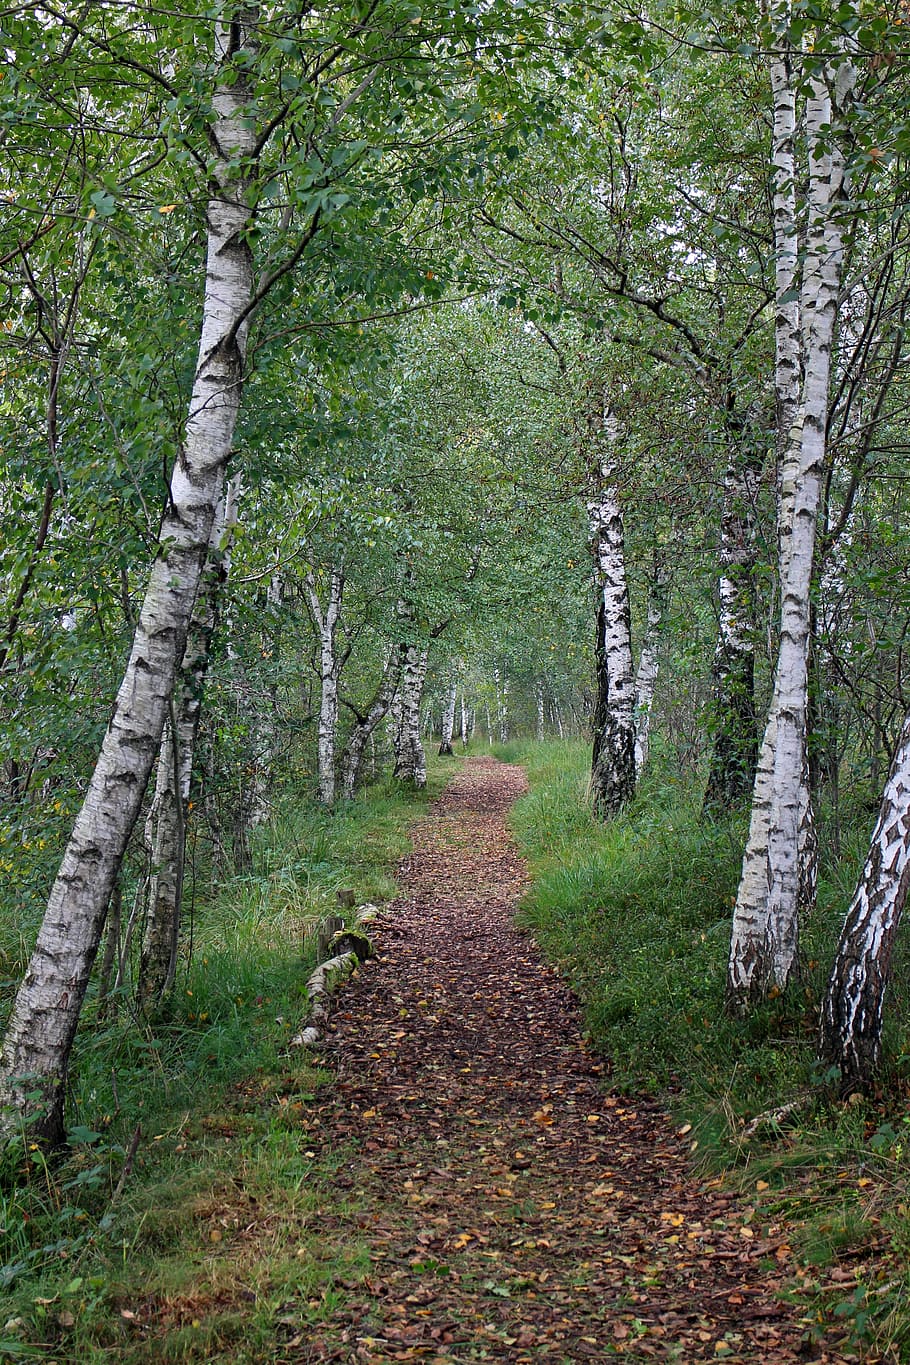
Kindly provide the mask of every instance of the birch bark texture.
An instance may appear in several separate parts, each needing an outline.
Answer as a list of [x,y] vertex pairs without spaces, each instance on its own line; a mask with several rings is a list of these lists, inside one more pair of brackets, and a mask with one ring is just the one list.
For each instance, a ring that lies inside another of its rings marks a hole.
[[256,150],[251,89],[235,68],[234,56],[254,41],[252,30],[238,20],[215,26],[215,60],[221,72],[213,97],[205,286],[199,350],[183,444],[174,469],[160,531],[158,553],[152,567],[129,659],[98,759],[55,880],[36,945],[14,1004],[0,1056],[0,1131],[10,1137],[26,1126],[31,1136],[52,1143],[62,1139],[68,1061],[112,889],[147,786],[159,744],[201,576],[238,413],[246,347],[246,314],[252,298],[253,276],[248,234],[254,215],[250,202],[251,167]]
[[892,951],[910,886],[910,714],[905,719],[883,795],[866,862],[845,919],[821,1011],[819,1056],[826,1064],[838,1067],[846,1087],[867,1087],[880,1063],[885,995],[891,974]]
[[[650,751],[650,720],[659,669],[659,641],[667,606],[670,579],[665,554],[658,548],[654,554],[648,597],[646,625],[635,676],[635,763],[636,779],[640,778],[648,762]],[[542,692],[538,696],[541,729],[542,725]]]
[[179,943],[186,842],[186,822],[206,677],[208,670],[220,596],[229,573],[231,543],[237,520],[239,478],[229,481],[224,496],[219,498],[210,538],[206,563],[187,635],[186,645],[170,712],[165,723],[157,765],[155,791],[144,831],[150,859],[149,892],[137,987],[137,1003],[145,1014],[159,1009],[173,987]]
[[425,788],[427,779],[426,758],[420,732],[420,710],[429,654],[428,649],[412,642],[402,642],[399,649],[401,677],[398,695],[396,699],[398,712],[393,737],[395,751],[394,776],[417,789]]
[[439,756],[449,756],[453,754],[452,743],[455,727],[455,722],[458,686],[458,679],[457,674],[453,672],[448,687],[443,707],[441,721],[441,737],[439,751]]
[[[781,629],[771,705],[759,757],[748,838],[734,916],[727,981],[728,1004],[736,1011],[774,986],[783,990],[797,969],[800,902],[805,889],[800,852],[808,817],[806,744],[810,598],[820,492],[825,463],[831,360],[843,259],[843,208],[845,160],[837,139],[856,79],[848,54],[810,75],[806,105],[807,177],[807,249],[800,290],[802,379],[799,416],[792,426],[792,441],[785,460],[793,481],[782,500],[781,550]],[[775,171],[775,193],[783,187]]]
[[598,605],[596,655],[598,693],[595,713],[591,784],[594,809],[603,818],[613,817],[634,794],[636,783],[635,752],[635,693],[631,633],[631,618],[625,559],[623,514],[616,485],[616,449],[619,439],[619,424],[615,416],[606,409],[603,392],[596,392],[589,421],[589,431],[595,452],[591,465],[593,489],[587,505]]
[[338,653],[336,639],[342,604],[345,578],[343,567],[335,564],[331,570],[325,607],[321,603],[313,573],[309,571],[304,579],[307,599],[318,637],[319,648],[320,704],[318,731],[318,798],[321,804],[330,807],[334,804],[336,784],[336,750],[339,708],[339,682],[343,660]]
[[399,683],[401,666],[399,652],[395,650],[390,650],[374,697],[364,713],[355,713],[355,723],[350,732],[341,762],[342,788],[343,797],[347,800],[353,799],[362,767],[366,746],[373,738],[376,728],[391,709]]

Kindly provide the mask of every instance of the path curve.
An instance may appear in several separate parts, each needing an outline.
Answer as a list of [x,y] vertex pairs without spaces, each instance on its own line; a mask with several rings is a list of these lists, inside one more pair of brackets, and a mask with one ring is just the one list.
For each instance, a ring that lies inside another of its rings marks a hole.
[[358,1227],[329,1226],[329,1238],[366,1241],[372,1267],[365,1284],[301,1346],[300,1362],[428,1361],[441,1365],[482,1360],[521,1363],[596,1360],[837,1364],[854,1358],[803,1344],[803,1327],[773,1295],[790,1253],[781,1235],[766,1236],[729,1194],[697,1184],[688,1170],[683,1142],[658,1104],[608,1093],[601,1064],[584,1046],[577,1003],[512,918],[528,878],[507,826],[508,809],[527,786],[521,769],[484,758],[469,760],[414,832],[414,849],[399,873],[407,895],[385,911],[377,925],[378,956],[344,992],[322,1055],[337,1076],[312,1119],[321,1144],[351,1153],[337,1175],[338,1191],[356,1196]]

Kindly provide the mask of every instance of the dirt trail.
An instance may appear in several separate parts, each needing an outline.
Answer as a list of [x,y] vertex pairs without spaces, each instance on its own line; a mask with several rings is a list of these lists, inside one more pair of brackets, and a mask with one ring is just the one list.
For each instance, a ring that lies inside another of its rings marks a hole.
[[620,1358],[628,1361],[837,1362],[851,1359],[823,1346],[805,1346],[799,1320],[774,1297],[790,1252],[782,1238],[748,1225],[749,1211],[717,1189],[703,1188],[688,1174],[682,1140],[660,1107],[607,1093],[597,1059],[585,1049],[575,1000],[511,920],[527,876],[506,826],[508,808],[526,786],[522,770],[482,758],[469,761],[415,832],[413,853],[401,871],[407,893],[378,922],[379,957],[345,991],[323,1054],[339,1080],[327,1089],[313,1126],[322,1144],[346,1146],[353,1155],[337,1174],[340,1190],[358,1191],[359,1227],[328,1229],[328,1237],[367,1241],[372,1268],[367,1282],[299,1348],[299,1361],[564,1362]]

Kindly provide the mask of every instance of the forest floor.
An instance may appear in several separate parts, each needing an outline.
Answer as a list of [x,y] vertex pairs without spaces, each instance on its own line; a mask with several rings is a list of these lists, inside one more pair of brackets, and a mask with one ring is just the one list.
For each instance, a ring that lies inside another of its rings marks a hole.
[[851,1362],[782,1298],[794,1269],[784,1227],[763,1221],[760,1208],[691,1173],[685,1136],[656,1102],[610,1092],[605,1064],[585,1046],[577,1002],[512,918],[528,879],[506,822],[511,805],[527,788],[522,769],[483,758],[469,760],[414,830],[413,852],[400,871],[403,893],[375,925],[378,956],[344,989],[320,1055],[334,1078],[301,1113],[305,1144],[342,1155],[318,1223],[327,1254],[366,1244],[367,1266],[304,1332],[289,1319],[273,1359],[304,1362],[468,1361],[557,1362],[619,1358],[629,1361]]

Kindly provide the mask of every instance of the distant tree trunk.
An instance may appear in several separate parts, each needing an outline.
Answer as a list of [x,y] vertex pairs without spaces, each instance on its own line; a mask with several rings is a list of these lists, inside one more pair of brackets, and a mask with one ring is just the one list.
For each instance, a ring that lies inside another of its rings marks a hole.
[[667,604],[668,574],[663,552],[655,551],[653,567],[649,588],[646,626],[635,681],[635,762],[636,776],[640,777],[648,761],[650,749],[650,721],[659,663],[658,648],[660,633]]
[[544,690],[542,681],[538,679],[536,690],[537,714],[537,742],[542,743],[545,737],[545,711]]
[[[173,473],[153,565],[130,656],[97,763],[63,858],[29,966],[15,1002],[4,1040],[0,1073],[1,1129],[11,1135],[25,1122],[33,1136],[52,1142],[62,1139],[67,1065],[111,893],[154,763],[203,567],[218,496],[230,451],[240,400],[246,336],[245,316],[252,297],[252,260],[249,242],[253,213],[247,202],[251,161],[256,152],[256,132],[248,113],[251,92],[232,64],[228,81],[216,92],[210,156],[213,191],[207,207],[208,260],[199,352],[183,446]],[[240,20],[216,28],[217,54],[222,63],[251,41]]]
[[395,737],[395,753],[394,776],[418,789],[425,787],[427,778],[426,759],[420,733],[421,700],[428,660],[428,649],[412,643],[403,643],[398,647],[401,664],[400,701],[400,718]]
[[839,1068],[844,1082],[850,1086],[868,1087],[880,1062],[884,998],[891,975],[893,947],[910,883],[910,715],[905,720],[882,800],[867,859],[845,920],[822,1007],[819,1054],[822,1061]]
[[509,738],[509,710],[508,706],[509,688],[509,678],[504,677],[498,690],[497,723],[499,742],[503,744],[507,743]]
[[346,800],[352,799],[356,791],[366,746],[373,738],[375,730],[389,711],[396,693],[400,675],[400,656],[396,650],[389,653],[377,691],[365,713],[355,713],[356,720],[349,736],[341,764],[342,778],[342,793]]
[[452,739],[454,734],[458,684],[457,676],[453,674],[449,687],[442,713],[441,740],[438,754],[451,756],[453,752],[452,747]]
[[460,727],[462,748],[466,750],[469,740],[469,716],[464,689],[462,688],[460,700]]
[[[806,883],[802,865],[808,802],[808,769],[806,753],[807,676],[810,629],[810,597],[820,489],[825,464],[831,356],[843,259],[841,212],[845,158],[830,130],[838,124],[825,74],[811,76],[806,108],[808,167],[808,206],[807,249],[802,282],[802,307],[804,319],[802,421],[794,423],[793,435],[800,445],[787,460],[787,471],[793,470],[791,523],[780,528],[788,546],[782,555],[781,636],[770,710],[758,764],[749,834],[734,915],[726,993],[730,1007],[741,1011],[750,999],[764,995],[770,985],[783,989],[791,979],[798,963],[799,910]],[[854,78],[852,66],[845,60],[832,83],[841,101],[849,97]]]
[[712,669],[714,688],[713,720],[714,744],[704,800],[705,814],[727,811],[751,792],[755,776],[758,742],[754,689],[755,651],[755,577],[757,562],[755,526],[756,498],[762,471],[762,460],[739,442],[725,474],[721,527],[718,637]]
[[330,807],[334,804],[336,779],[335,766],[339,704],[339,680],[344,661],[337,651],[336,639],[344,588],[344,572],[340,566],[332,566],[326,605],[322,607],[312,573],[307,573],[305,583],[307,598],[319,641],[320,707],[318,733],[318,798],[321,804]]
[[[247,867],[250,859],[249,832],[267,821],[271,812],[271,793],[274,782],[279,745],[279,696],[277,680],[272,663],[266,686],[245,688],[246,714],[250,717],[251,749],[249,777],[237,806],[234,852],[237,867]],[[262,648],[264,657],[272,661],[280,658],[281,612],[285,589],[285,582],[277,550],[275,566],[269,580],[265,596],[266,609]]]
[[592,764],[592,797],[595,811],[604,819],[615,815],[634,794],[636,781],[635,762],[635,704],[629,599],[625,565],[623,516],[616,489],[615,450],[620,435],[614,415],[597,411],[592,422],[592,434],[600,455],[593,472],[595,488],[587,504],[598,597],[596,660],[598,693],[594,721],[594,744]]
[[211,642],[216,623],[218,598],[229,573],[230,546],[237,519],[238,481],[232,480],[217,508],[210,538],[207,559],[188,631],[182,664],[176,683],[170,713],[163,732],[157,770],[155,792],[146,822],[145,837],[149,851],[151,872],[137,987],[137,1002],[143,1013],[158,1010],[173,987],[179,942],[186,841],[186,821],[204,687],[211,654]]

